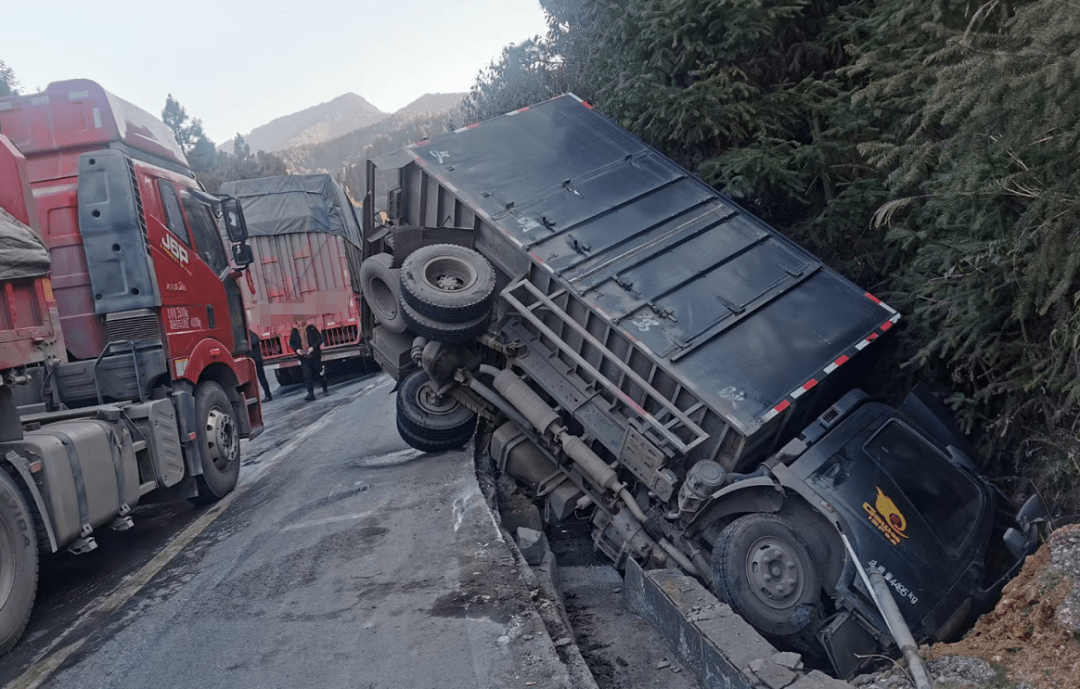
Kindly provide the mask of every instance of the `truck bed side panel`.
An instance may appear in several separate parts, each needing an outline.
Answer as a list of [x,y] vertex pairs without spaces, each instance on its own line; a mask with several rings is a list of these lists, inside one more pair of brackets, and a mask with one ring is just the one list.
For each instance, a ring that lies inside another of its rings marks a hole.
[[[407,221],[421,225],[476,228],[476,244],[511,280],[527,261],[533,286],[566,302],[562,310],[585,329],[596,328],[608,344],[622,340],[644,355],[641,376],[668,399],[691,396],[676,407],[695,410],[699,424],[716,426],[702,417],[701,404],[745,438],[757,432],[895,323],[899,315],[759,220],[572,96],[565,96],[415,145],[410,151],[416,163],[405,171]],[[618,358],[631,359],[624,344],[609,344],[604,376]],[[584,307],[604,322],[602,328],[572,313]],[[647,393],[634,401],[651,413],[658,402]],[[585,351],[594,346],[580,337],[573,346]],[[536,278],[537,269],[552,277],[549,285]],[[556,337],[565,343],[566,317]],[[665,379],[680,389],[659,390]],[[525,301],[540,297],[521,292]]]

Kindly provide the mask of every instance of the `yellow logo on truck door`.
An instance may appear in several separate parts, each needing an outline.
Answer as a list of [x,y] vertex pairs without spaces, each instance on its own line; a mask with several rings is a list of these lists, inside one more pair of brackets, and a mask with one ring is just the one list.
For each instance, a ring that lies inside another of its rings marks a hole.
[[189,256],[187,251],[173,235],[166,235],[161,242],[161,248],[172,258],[184,267],[189,263]]
[[907,525],[906,519],[897,507],[893,500],[884,494],[880,487],[876,487],[877,495],[874,507],[864,501],[863,506],[867,513],[869,519],[893,545],[899,545],[902,538],[909,538],[905,533]]

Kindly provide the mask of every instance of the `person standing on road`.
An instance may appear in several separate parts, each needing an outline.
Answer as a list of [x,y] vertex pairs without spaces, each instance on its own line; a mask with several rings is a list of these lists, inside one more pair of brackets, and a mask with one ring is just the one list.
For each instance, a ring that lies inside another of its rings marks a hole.
[[290,335],[290,348],[297,354],[307,392],[306,401],[315,401],[314,380],[318,378],[325,396],[329,395],[326,379],[322,372],[321,359],[321,346],[324,340],[323,336],[319,329],[304,318],[296,321]]
[[249,330],[248,334],[249,340],[249,356],[253,361],[255,365],[258,379],[264,391],[265,395],[262,401],[267,402],[272,400],[270,385],[266,377],[263,358],[261,353],[259,336],[253,331]]

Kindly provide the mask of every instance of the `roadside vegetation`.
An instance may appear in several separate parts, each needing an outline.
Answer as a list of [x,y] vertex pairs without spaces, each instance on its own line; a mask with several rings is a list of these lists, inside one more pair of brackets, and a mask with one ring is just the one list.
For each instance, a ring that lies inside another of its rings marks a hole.
[[1038,490],[1063,521],[1074,521],[1080,509],[1080,314],[1080,169],[1075,165],[1080,139],[1080,5],[1049,0],[972,3],[955,0],[764,0],[540,0],[549,16],[549,34],[509,48],[481,73],[464,104],[468,124],[571,90],[783,231],[905,314],[878,394],[897,394],[918,380],[930,383],[947,399],[978,448],[979,460],[1007,491],[1020,494]]

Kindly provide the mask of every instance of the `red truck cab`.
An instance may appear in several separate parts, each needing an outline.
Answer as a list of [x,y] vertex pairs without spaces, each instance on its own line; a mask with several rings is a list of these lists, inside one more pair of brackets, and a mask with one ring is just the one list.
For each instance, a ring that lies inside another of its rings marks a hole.
[[[247,327],[237,275],[250,259],[242,213],[234,199],[220,200],[202,191],[171,131],[155,117],[86,79],[53,82],[42,93],[0,98],[0,129],[26,157],[37,215],[52,259],[51,277],[70,363],[59,369],[54,381],[64,406],[76,407],[123,399],[146,399],[165,390],[186,390],[197,400],[200,389],[213,382],[229,401],[211,434],[235,443],[263,426],[254,366],[247,356]],[[224,217],[231,243],[224,242],[217,218]],[[218,465],[232,462],[218,456]]]

